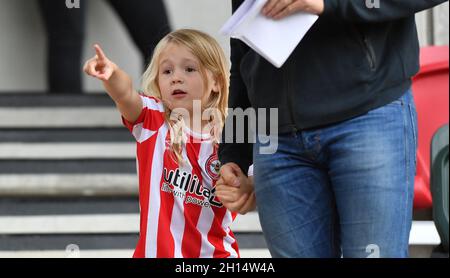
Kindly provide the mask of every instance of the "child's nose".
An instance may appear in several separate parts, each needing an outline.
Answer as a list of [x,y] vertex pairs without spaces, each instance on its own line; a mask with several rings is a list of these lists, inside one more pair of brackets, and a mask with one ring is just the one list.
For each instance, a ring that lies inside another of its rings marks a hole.
[[173,84],[180,84],[184,83],[183,79],[181,79],[183,78],[177,75],[174,75],[171,82]]

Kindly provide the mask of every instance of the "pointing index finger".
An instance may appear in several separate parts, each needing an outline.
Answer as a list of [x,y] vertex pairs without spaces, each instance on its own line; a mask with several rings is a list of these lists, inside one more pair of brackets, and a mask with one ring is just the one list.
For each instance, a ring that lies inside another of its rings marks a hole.
[[101,48],[98,44],[95,44],[94,47],[99,60],[103,60],[103,61],[107,59],[106,56]]

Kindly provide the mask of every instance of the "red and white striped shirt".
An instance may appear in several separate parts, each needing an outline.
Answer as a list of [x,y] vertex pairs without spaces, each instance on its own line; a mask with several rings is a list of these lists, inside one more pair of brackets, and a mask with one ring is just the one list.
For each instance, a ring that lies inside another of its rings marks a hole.
[[185,162],[181,165],[174,159],[169,148],[170,144],[170,134],[168,125],[165,121],[163,104],[158,99],[141,95],[143,103],[143,110],[135,123],[131,123],[123,119],[125,126],[131,131],[137,142],[137,168],[139,179],[140,220],[140,237],[133,257],[138,258],[146,257],[151,258],[194,258],[203,257],[210,258],[239,257],[238,245],[234,236],[229,227],[236,215],[225,208],[215,196],[215,183],[218,178],[218,165],[217,149],[213,142],[206,136],[186,130],[186,135],[190,137],[182,153]]

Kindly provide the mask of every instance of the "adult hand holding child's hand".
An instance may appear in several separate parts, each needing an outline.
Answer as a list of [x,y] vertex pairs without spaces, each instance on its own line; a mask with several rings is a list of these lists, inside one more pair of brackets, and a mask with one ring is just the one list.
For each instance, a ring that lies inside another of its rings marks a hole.
[[247,177],[241,170],[237,164],[233,163],[227,163],[221,167],[219,180],[216,183],[216,196],[219,198],[223,205],[231,211],[243,214],[255,209],[255,197],[252,179],[252,177]]

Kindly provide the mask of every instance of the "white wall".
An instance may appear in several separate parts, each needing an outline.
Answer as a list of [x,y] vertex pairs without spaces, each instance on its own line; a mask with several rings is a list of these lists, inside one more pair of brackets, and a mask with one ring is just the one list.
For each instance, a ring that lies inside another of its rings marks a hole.
[[[46,89],[45,51],[46,47],[45,34],[42,21],[38,10],[37,1],[29,0],[0,0],[0,92],[21,91],[42,91]],[[88,1],[87,36],[84,49],[84,61],[93,55],[92,44],[97,42],[102,45],[108,56],[124,68],[134,79],[137,85],[140,74],[140,58],[138,52],[121,23],[116,17],[110,6],[103,1]],[[219,29],[231,13],[231,0],[165,0],[173,28],[187,27],[199,29],[207,32],[217,38],[228,55],[229,49],[227,38],[218,34]],[[417,20],[421,45],[436,44],[449,44],[449,11],[447,2],[431,12],[427,11],[417,15]],[[98,91],[102,90],[100,83],[90,78],[84,77],[84,89],[88,91]],[[435,30],[432,36],[428,34],[431,29]],[[434,22],[434,29],[429,27]],[[430,39],[434,38],[434,42]]]
[[418,31],[419,38],[421,46],[432,45],[449,45],[449,2],[446,2],[438,6],[433,9],[421,12],[416,15],[416,19]]
[[445,3],[434,9],[433,8],[434,39],[434,44],[441,45],[449,45],[449,2],[445,2]]
[[0,0],[0,91],[19,90],[43,90],[45,85],[44,64],[44,41],[42,24],[38,15],[36,1],[22,0],[15,1],[7,0]]

